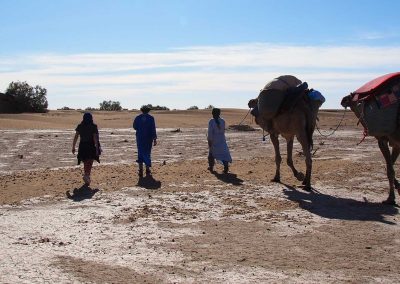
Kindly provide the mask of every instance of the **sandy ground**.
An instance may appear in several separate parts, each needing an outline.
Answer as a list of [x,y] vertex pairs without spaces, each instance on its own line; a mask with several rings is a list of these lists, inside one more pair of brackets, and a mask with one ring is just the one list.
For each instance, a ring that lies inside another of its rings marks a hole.
[[[357,147],[362,132],[351,113],[347,113],[343,126],[331,137],[325,138],[316,133],[312,183],[314,191],[310,193],[302,190],[286,165],[282,163],[282,184],[270,182],[275,170],[273,147],[269,140],[262,142],[262,131],[247,132],[227,131],[227,139],[234,161],[229,174],[223,175],[220,164],[214,174],[207,171],[207,146],[205,134],[210,112],[155,112],[158,127],[159,145],[154,148],[153,157],[154,162],[153,179],[137,180],[135,160],[136,151],[134,133],[129,127],[135,113],[95,113],[104,150],[100,163],[94,167],[91,188],[82,187],[81,166],[76,166],[76,159],[70,151],[75,126],[81,118],[80,112],[52,112],[45,114],[0,115],[0,283],[82,282],[87,283],[301,283],[373,282],[399,283],[400,221],[398,208],[379,204],[388,195],[388,185],[383,159],[373,138],[368,138]],[[326,134],[340,121],[341,112],[321,112],[319,125]],[[239,123],[246,114],[246,110],[222,110],[228,125]],[[296,166],[304,171],[304,160],[299,145],[295,142],[294,158]],[[285,146],[282,142],[281,150],[285,161]],[[244,123],[252,124],[248,117]]]

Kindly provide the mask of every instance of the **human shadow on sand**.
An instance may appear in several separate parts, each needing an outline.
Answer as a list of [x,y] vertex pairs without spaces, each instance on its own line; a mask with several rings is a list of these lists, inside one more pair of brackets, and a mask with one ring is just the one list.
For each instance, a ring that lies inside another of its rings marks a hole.
[[210,172],[219,180],[223,181],[223,182],[237,186],[241,185],[243,184],[243,180],[237,177],[237,175],[232,173],[218,173],[215,171]]
[[141,177],[139,178],[137,186],[142,187],[148,189],[157,189],[161,188],[161,181],[156,180],[152,175],[147,175],[149,176]]
[[395,207],[373,202],[364,201],[360,201],[348,198],[342,198],[324,194],[314,189],[309,192],[297,190],[296,188],[285,184],[281,184],[285,186],[284,193],[291,201],[298,203],[301,208],[319,216],[330,219],[368,221],[376,221],[393,225],[397,224],[387,220],[385,220],[385,216],[393,216],[399,213],[399,210]]
[[74,188],[72,194],[72,196],[69,190],[66,192],[67,197],[72,200],[75,201],[79,201],[77,202],[87,199],[91,199],[95,194],[95,193],[99,191],[99,189],[93,189],[88,186],[84,185],[83,185],[79,188]]

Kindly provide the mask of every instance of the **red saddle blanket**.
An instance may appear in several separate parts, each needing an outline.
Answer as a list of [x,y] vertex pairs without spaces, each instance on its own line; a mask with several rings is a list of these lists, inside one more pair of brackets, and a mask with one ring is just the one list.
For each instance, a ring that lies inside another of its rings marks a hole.
[[372,80],[368,82],[352,93],[352,101],[369,100],[377,95],[382,94],[389,88],[394,84],[400,82],[400,72],[396,72],[381,76]]
[[357,103],[356,107],[359,113],[361,114],[360,119],[365,128],[365,134],[374,136],[391,135],[396,129],[398,124],[400,100],[400,72],[396,72],[381,76],[365,84],[351,94],[353,102]]

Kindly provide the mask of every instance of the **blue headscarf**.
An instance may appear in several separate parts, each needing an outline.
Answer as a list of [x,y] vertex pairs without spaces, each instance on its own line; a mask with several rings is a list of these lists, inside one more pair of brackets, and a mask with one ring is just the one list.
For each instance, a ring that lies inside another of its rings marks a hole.
[[91,114],[91,113],[86,112],[85,114],[84,112],[82,123],[85,124],[92,124],[93,122],[93,118]]

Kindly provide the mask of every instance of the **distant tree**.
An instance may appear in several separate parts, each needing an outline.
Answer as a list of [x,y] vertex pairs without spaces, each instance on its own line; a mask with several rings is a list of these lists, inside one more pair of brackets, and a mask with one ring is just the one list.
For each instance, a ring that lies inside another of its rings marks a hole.
[[110,101],[104,101],[101,103],[100,104],[100,110],[111,111],[121,111],[122,109],[122,108],[119,101],[114,101],[108,100]]
[[210,105],[205,108],[206,109],[213,109],[215,107],[212,105]]
[[85,111],[94,111],[99,110],[99,109],[91,107],[87,107],[86,109],[85,107]]
[[200,109],[196,106],[192,106],[187,109],[188,110],[196,110]]
[[12,97],[13,105],[12,103],[13,112],[47,112],[48,102],[46,97],[47,93],[46,89],[38,85],[34,87],[30,86],[27,82],[21,82],[11,82],[8,87],[5,94],[7,96]]
[[66,106],[63,107],[57,110],[75,110],[72,108],[70,108]]
[[148,105],[143,105],[142,107],[146,106],[150,108],[152,110],[165,110],[169,111],[170,110],[169,108],[165,106],[161,106],[157,105],[158,106],[154,106],[151,104],[146,104]]

